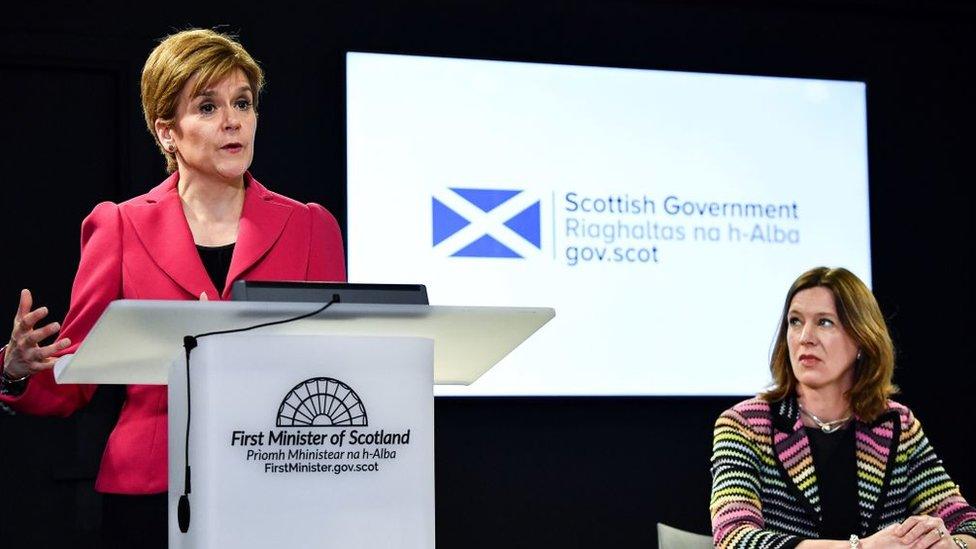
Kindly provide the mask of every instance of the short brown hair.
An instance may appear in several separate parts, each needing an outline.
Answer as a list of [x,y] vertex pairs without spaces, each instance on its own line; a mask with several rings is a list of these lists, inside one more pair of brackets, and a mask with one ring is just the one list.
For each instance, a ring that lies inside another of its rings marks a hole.
[[167,151],[159,141],[155,128],[155,120],[173,121],[176,115],[180,94],[185,84],[194,76],[198,77],[191,92],[191,97],[206,87],[226,77],[239,68],[248,80],[254,96],[253,105],[257,109],[259,94],[264,84],[264,73],[257,63],[234,37],[207,29],[192,29],[166,36],[150,54],[144,66],[141,79],[141,100],[147,126],[167,160],[167,171],[172,174],[177,168],[175,154]]
[[854,362],[854,384],[847,395],[853,411],[862,421],[872,422],[887,409],[887,398],[899,390],[892,382],[894,367],[894,348],[883,316],[874,295],[858,277],[844,268],[817,267],[801,274],[791,286],[786,296],[779,327],[770,359],[770,367],[773,379],[773,387],[761,396],[768,401],[777,401],[796,393],[797,380],[793,372],[787,344],[788,318],[789,309],[796,294],[809,288],[824,287],[832,293],[840,322],[847,333],[856,343],[860,351],[860,358]]

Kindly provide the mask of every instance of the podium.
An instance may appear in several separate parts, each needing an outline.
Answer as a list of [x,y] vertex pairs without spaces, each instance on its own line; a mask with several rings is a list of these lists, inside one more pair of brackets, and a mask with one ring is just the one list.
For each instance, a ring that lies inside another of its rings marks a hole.
[[[54,374],[59,383],[169,384],[169,545],[173,548],[232,547],[312,547],[433,549],[434,545],[434,476],[433,383],[472,383],[555,315],[553,309],[337,304],[314,317],[252,331],[199,338],[187,371],[183,336],[237,328],[315,311],[319,305],[303,303],[209,302],[124,300],[111,303],[75,355],[57,363]],[[182,533],[175,514],[184,486],[184,465],[188,459],[192,472],[189,529]]]

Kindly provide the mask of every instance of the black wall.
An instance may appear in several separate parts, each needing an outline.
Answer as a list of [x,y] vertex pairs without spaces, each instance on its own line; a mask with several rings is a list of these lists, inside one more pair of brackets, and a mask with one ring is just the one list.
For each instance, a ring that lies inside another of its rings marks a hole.
[[[268,72],[253,173],[273,189],[302,200],[322,203],[345,222],[343,52],[353,50],[733,73],[850,79],[867,81],[874,289],[890,322],[899,352],[896,379],[965,496],[976,501],[976,462],[971,456],[976,388],[971,333],[974,306],[972,129],[976,120],[973,102],[976,10],[961,2],[768,2],[534,1],[469,0],[402,2],[369,0],[308,5],[273,2],[97,4],[75,7],[46,2],[8,6],[0,23],[0,157],[2,259],[0,265],[0,318],[13,317],[19,288],[28,287],[62,319],[78,254],[79,222],[98,201],[121,199],[144,192],[164,178],[163,165],[143,124],[138,99],[138,73],[155,40],[178,28],[219,25],[236,33]],[[734,398],[522,398],[518,399],[440,399],[437,403],[437,534],[439,547],[646,547],[655,543],[654,524],[659,521],[707,532],[708,462],[712,421]],[[0,415],[0,541],[9,547],[90,546],[98,523],[98,498],[90,491],[102,442],[119,404],[119,391],[104,387],[91,407],[67,420]],[[701,329],[704,339],[715,324],[714,318]]]

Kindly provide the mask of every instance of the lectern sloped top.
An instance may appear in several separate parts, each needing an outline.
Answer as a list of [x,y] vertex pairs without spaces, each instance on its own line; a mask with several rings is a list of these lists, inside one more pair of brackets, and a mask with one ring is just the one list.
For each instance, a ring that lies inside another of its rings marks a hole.
[[[54,370],[58,383],[166,384],[169,363],[183,353],[183,336],[244,327],[312,312],[321,304],[302,303],[219,302],[119,300],[110,304],[74,355],[60,359]],[[470,384],[518,346],[556,314],[551,308],[478,307],[375,304],[335,304],[314,317],[294,322],[256,329],[255,334],[314,334],[420,337],[434,339],[434,377],[437,384]]]

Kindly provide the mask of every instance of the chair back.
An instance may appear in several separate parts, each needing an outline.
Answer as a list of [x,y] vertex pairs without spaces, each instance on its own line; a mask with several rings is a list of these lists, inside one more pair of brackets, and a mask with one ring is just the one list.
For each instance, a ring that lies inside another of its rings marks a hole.
[[693,533],[666,525],[662,523],[657,523],[658,545],[658,549],[714,549],[713,540],[711,536]]

